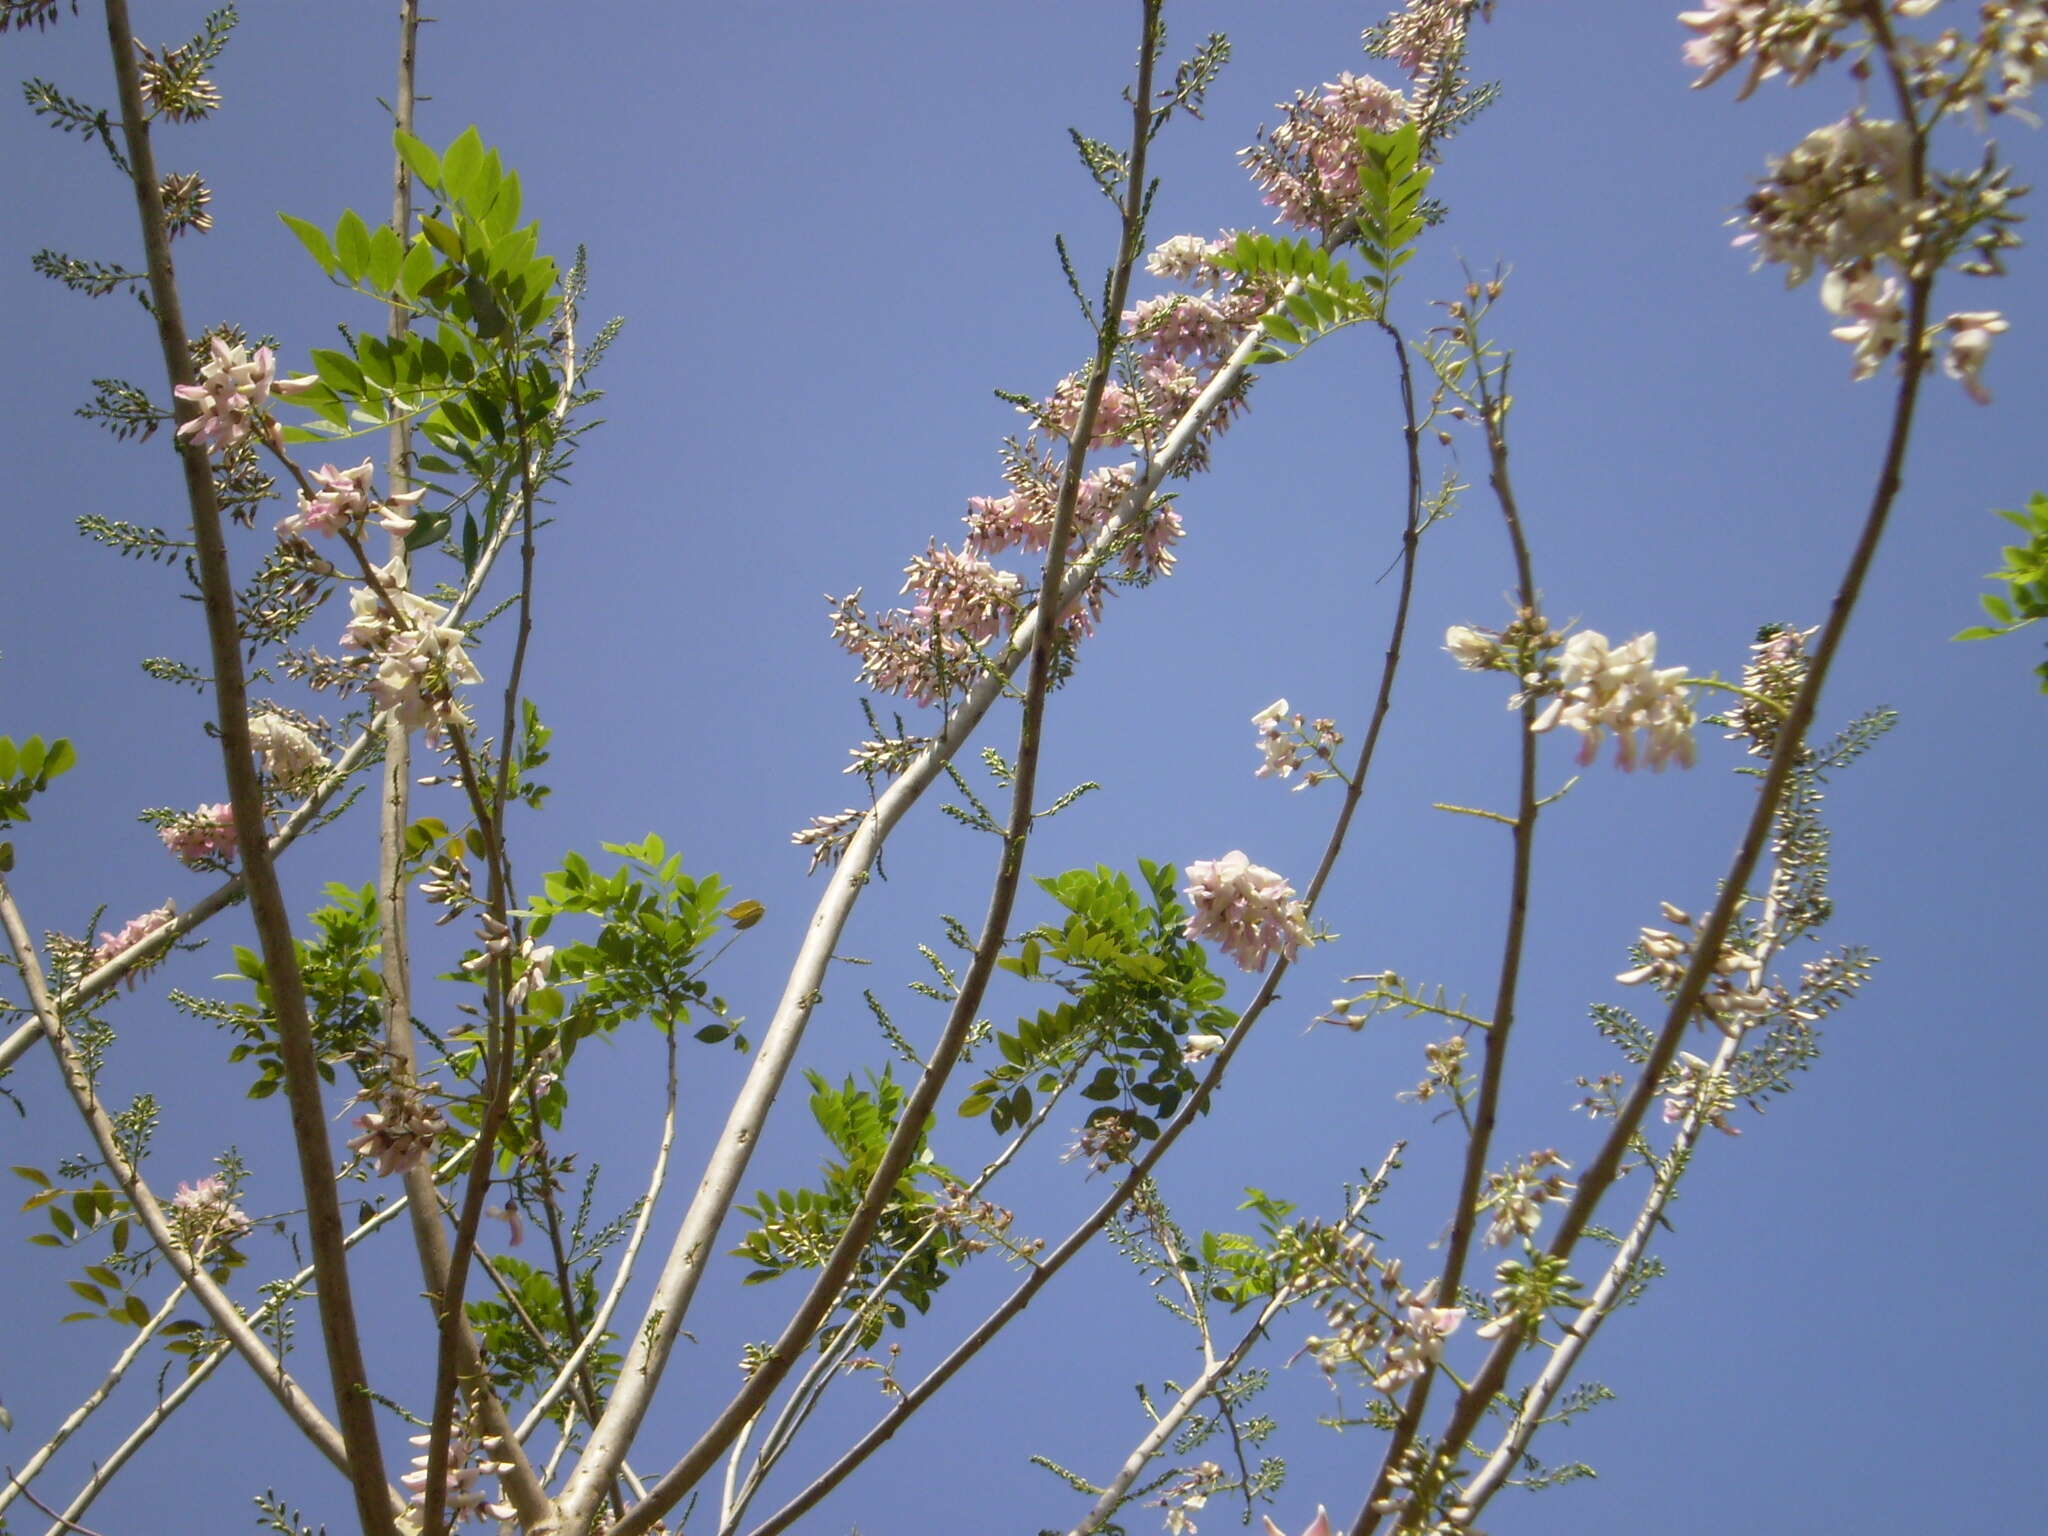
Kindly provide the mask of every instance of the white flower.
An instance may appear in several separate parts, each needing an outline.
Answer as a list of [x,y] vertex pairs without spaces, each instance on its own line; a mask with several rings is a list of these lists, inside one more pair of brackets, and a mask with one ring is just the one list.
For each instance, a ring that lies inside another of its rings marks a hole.
[[248,726],[252,750],[261,755],[263,772],[276,783],[286,786],[327,765],[325,756],[309,734],[285,717],[275,714],[250,716]]
[[1823,280],[1821,294],[1824,305],[1833,313],[1847,317],[1849,322],[1830,331],[1836,339],[1853,344],[1852,379],[1859,381],[1871,377],[1904,339],[1904,312],[1901,287],[1896,277],[1879,277],[1872,269],[1865,267],[1831,271]]
[[1942,369],[1947,376],[1960,382],[1973,401],[1981,405],[1990,403],[1992,397],[1981,381],[1980,374],[1995,337],[2009,329],[2009,324],[1999,312],[1961,312],[1948,315],[1943,327],[1950,333],[1948,350],[1942,362]]
[[1479,630],[1463,625],[1453,625],[1446,631],[1445,648],[1460,667],[1469,670],[1488,670],[1495,667],[1499,658],[1499,646],[1494,638]]

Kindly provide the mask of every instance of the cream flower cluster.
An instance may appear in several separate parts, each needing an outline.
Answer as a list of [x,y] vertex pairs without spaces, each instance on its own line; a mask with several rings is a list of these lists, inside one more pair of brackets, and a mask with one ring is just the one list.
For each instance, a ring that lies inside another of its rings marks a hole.
[[350,593],[352,617],[340,640],[344,647],[365,651],[376,663],[371,679],[371,693],[379,713],[388,713],[403,731],[439,726],[452,706],[452,687],[480,683],[481,675],[466,650],[463,630],[442,624],[447,610],[407,590],[405,562],[396,559],[376,569],[377,587],[358,587]]
[[1557,691],[1530,728],[1542,733],[1562,725],[1581,733],[1580,764],[1594,760],[1608,731],[1615,733],[1618,744],[1617,764],[1625,770],[1633,770],[1640,758],[1658,772],[1675,759],[1682,767],[1692,767],[1696,756],[1689,692],[1682,684],[1686,668],[1655,668],[1656,635],[1648,632],[1616,647],[1601,632],[1586,630],[1569,638],[1557,663]]

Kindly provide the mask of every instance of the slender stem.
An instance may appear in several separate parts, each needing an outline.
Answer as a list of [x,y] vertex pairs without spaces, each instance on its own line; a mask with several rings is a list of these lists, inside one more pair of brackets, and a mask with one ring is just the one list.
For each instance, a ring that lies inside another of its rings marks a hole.
[[605,1330],[632,1274],[657,1201],[664,1186],[673,1142],[676,1117],[676,1043],[671,1029],[667,1041],[667,1096],[661,1138],[647,1190],[606,1294],[577,1345],[519,1425],[516,1436],[522,1441],[531,1435],[556,1401],[569,1390],[588,1358],[605,1336]]
[[181,1280],[119,1354],[104,1378],[59,1425],[42,1447],[33,1453],[9,1487],[0,1491],[0,1511],[4,1511],[18,1490],[23,1492],[53,1456],[104,1402],[186,1295],[188,1287]]
[[[733,1536],[745,1511],[766,1476],[824,1393],[834,1373],[857,1345],[863,1320],[881,1306],[895,1277],[936,1234],[933,1228],[908,1247],[878,1284],[870,1288],[865,1305],[850,1318],[830,1349],[821,1354],[802,1377],[765,1435],[754,1465],[734,1494],[729,1476],[718,1536]],[[1043,1127],[1078,1075],[1081,1063],[1076,1062],[1056,1089],[1041,1100],[1030,1122],[989,1162],[961,1197],[975,1199],[1007,1167],[1028,1140]],[[731,1463],[736,1469],[746,1440],[744,1434],[736,1440]]]
[[[1536,822],[1541,808],[1537,793],[1536,701],[1525,701],[1520,712],[1516,815],[1510,823],[1512,846],[1507,917],[1493,1009],[1484,1035],[1480,1086],[1468,1125],[1468,1137],[1444,1263],[1435,1291],[1437,1306],[1456,1306],[1477,1223],[1480,1186],[1491,1157],[1524,952]],[[1519,617],[1525,625],[1535,623],[1540,608],[1530,551],[1512,483],[1505,427],[1507,408],[1505,364],[1496,396],[1489,380],[1475,317],[1467,313],[1460,320],[1480,391],[1490,460],[1489,482],[1502,516],[1517,576]],[[1403,1465],[1426,1412],[1436,1374],[1436,1361],[1426,1361],[1406,1400],[1370,1492],[1352,1528],[1353,1536],[1370,1536],[1381,1518],[1376,1508],[1388,1497],[1392,1477]]]
[[[1926,361],[1920,339],[1924,334],[1933,281],[1931,276],[1910,282],[1905,347],[1886,448],[1868,509],[1803,682],[1793,702],[1745,830],[1711,913],[1697,931],[1693,954],[1640,1075],[1595,1159],[1581,1173],[1578,1188],[1547,1251],[1554,1257],[1568,1258],[1620,1170],[1660,1084],[1692,1023],[1755,870],[1770,842],[1775,818],[1817,710],[1819,700],[1897,499]],[[1461,1394],[1441,1444],[1461,1447],[1504,1383],[1522,1341],[1521,1329],[1511,1327],[1501,1335],[1476,1376]]]
[[[267,849],[263,796],[252,761],[235,595],[208,453],[187,439],[178,448],[189,504],[210,650],[222,753],[251,912],[266,967],[318,1283],[318,1315],[359,1518],[365,1532],[381,1536],[394,1530],[386,1496],[374,1404],[369,1396],[343,1242],[344,1235],[313,1038],[289,918]],[[105,0],[105,18],[165,372],[173,384],[189,384],[194,372],[178,294],[126,0]],[[180,418],[191,418],[193,405],[181,401]]]
[[[1104,1525],[1122,1504],[1132,1484],[1172,1438],[1190,1413],[1240,1366],[1276,1316],[1301,1297],[1292,1287],[1278,1287],[1231,1350],[1220,1358],[1215,1357],[1206,1326],[1202,1329],[1206,1367],[1162,1414],[1103,1489],[1095,1505],[1072,1528],[1068,1536],[1090,1536]],[[1346,1224],[1356,1221],[1384,1189],[1389,1173],[1407,1143],[1396,1143],[1347,1212]],[[1186,1283],[1186,1269],[1178,1270]]]
[[[178,1240],[161,1205],[124,1152],[112,1121],[100,1104],[93,1081],[51,1003],[45,979],[28,932],[4,880],[0,878],[0,925],[13,951],[32,1008],[58,1060],[63,1079],[94,1140],[98,1153],[127,1199],[135,1215],[179,1278],[188,1286],[220,1330],[249,1363],[291,1419],[337,1468],[348,1474],[351,1460],[343,1436],[319,1411],[204,1268]],[[391,1501],[382,1518],[388,1523],[389,1509],[403,1503],[388,1491],[379,1489]]]
[[[96,1463],[94,1472],[66,1510],[66,1518],[74,1520],[83,1515],[131,1456],[145,1444],[168,1417],[203,1384],[221,1362],[236,1349],[232,1341],[223,1341],[195,1359],[179,1382],[171,1388],[115,1450]],[[252,1328],[263,1325],[315,1276],[309,1265],[279,1285],[271,1286],[266,1301],[246,1319]],[[395,1218],[408,1203],[402,1195],[351,1231],[345,1242],[352,1247]],[[467,1145],[443,1160],[441,1171],[451,1171],[467,1154]],[[53,1526],[51,1536],[62,1528]]]

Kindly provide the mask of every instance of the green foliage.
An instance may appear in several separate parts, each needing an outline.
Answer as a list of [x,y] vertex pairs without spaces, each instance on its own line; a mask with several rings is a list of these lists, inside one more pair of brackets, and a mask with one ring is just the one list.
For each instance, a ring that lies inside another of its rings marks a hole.
[[1297,283],[1298,290],[1279,299],[1263,318],[1262,327],[1269,340],[1251,359],[1259,365],[1285,361],[1328,334],[1351,325],[1378,320],[1383,312],[1383,294],[1353,278],[1347,264],[1307,238],[1245,231],[1217,261],[1217,265],[1249,281],[1271,285],[1276,291]]
[[[80,1277],[66,1281],[67,1288],[90,1309],[64,1314],[60,1322],[88,1321],[103,1318],[131,1328],[143,1326],[151,1317],[151,1307],[129,1288],[128,1276],[135,1271],[129,1248],[134,1229],[131,1206],[125,1197],[101,1176],[76,1185],[55,1183],[42,1169],[18,1164],[11,1170],[34,1188],[21,1207],[24,1212],[42,1210],[51,1230],[30,1233],[26,1241],[37,1246],[61,1250],[76,1249],[92,1239],[105,1239],[106,1258],[84,1265]],[[228,1261],[230,1252],[221,1248],[212,1255],[216,1260]],[[228,1264],[223,1261],[218,1272],[225,1274]]]
[[[869,1072],[865,1088],[849,1077],[837,1088],[817,1072],[807,1072],[812,1115],[837,1157],[822,1161],[819,1186],[757,1193],[753,1203],[740,1208],[756,1225],[733,1252],[754,1265],[745,1282],[754,1285],[793,1271],[822,1268],[873,1180],[901,1115],[905,1093],[886,1067],[879,1076]],[[927,1310],[932,1296],[969,1252],[967,1245],[935,1240],[934,1195],[925,1183],[950,1183],[948,1172],[932,1161],[925,1146],[928,1123],[841,1298],[865,1348],[888,1326],[906,1325],[905,1303],[921,1313]],[[830,1343],[834,1331],[826,1330],[820,1346]]]
[[[320,441],[374,430],[399,417],[411,417],[425,446],[417,465],[424,476],[463,474],[488,490],[503,491],[521,482],[535,453],[552,445],[562,384],[548,361],[551,325],[562,301],[561,273],[552,258],[538,254],[539,224],[520,223],[521,183],[470,127],[441,154],[403,132],[394,141],[434,206],[409,244],[386,225],[371,226],[351,209],[331,229],[285,213],[279,216],[329,278],[379,302],[403,305],[415,313],[416,328],[397,336],[352,334],[349,350],[313,349],[314,381],[293,397],[314,419],[284,431],[288,441]],[[459,546],[466,568],[496,528],[465,511]],[[418,550],[451,535],[450,513],[422,516],[407,543]]]
[[647,1016],[665,1033],[691,1020],[693,1008],[713,1015],[693,1036],[709,1044],[731,1040],[740,1051],[748,1046],[723,998],[713,995],[701,977],[704,951],[726,920],[730,890],[716,874],[696,880],[683,873],[681,854],[670,854],[660,836],[651,833],[640,845],[604,843],[604,849],[629,861],[607,876],[597,874],[580,854],[567,853],[561,868],[543,877],[543,894],[529,900],[529,934],[536,939],[549,933],[558,917],[574,915],[596,918],[601,925],[593,939],[566,944],[556,951],[550,986],[528,999],[538,1049],[559,1041],[566,1059],[580,1040]]
[[[2048,493],[2035,492],[2023,512],[2001,508],[1997,514],[2012,523],[2027,536],[2027,543],[2004,547],[2005,566],[1988,574],[1988,579],[2006,582],[2006,592],[1981,594],[1980,603],[1995,624],[1966,628],[1952,638],[1959,640],[1983,639],[2008,634],[2048,616]],[[2048,693],[2048,660],[2036,666],[2042,693]]]
[[1419,126],[1411,122],[1388,134],[1359,130],[1360,165],[1359,169],[1358,248],[1361,258],[1371,270],[1363,282],[1376,297],[1381,314],[1402,267],[1412,258],[1415,243],[1427,222],[1424,200],[1433,169],[1421,161]]
[[1088,1116],[1087,1127],[1105,1136],[1118,1161],[1139,1143],[1155,1138],[1196,1081],[1183,1056],[1188,1034],[1226,1034],[1238,1016],[1220,1005],[1225,984],[1209,970],[1204,950],[1181,937],[1188,916],[1176,902],[1170,868],[1141,860],[1142,891],[1125,874],[1100,866],[1037,882],[1069,914],[1062,923],[1034,928],[997,965],[1024,981],[1058,988],[1067,998],[994,1035],[1002,1060],[982,1077],[958,1108],[963,1117],[986,1116],[997,1134],[1025,1125],[1033,1113],[1034,1093],[1047,1095],[1095,1063],[1080,1093],[1099,1107]]
[[[510,1256],[496,1256],[490,1262],[514,1300],[497,1293],[465,1305],[488,1361],[493,1389],[508,1404],[533,1394],[552,1380],[561,1363],[580,1341],[582,1324],[565,1313],[559,1284],[553,1275]],[[577,1320],[591,1317],[599,1302],[594,1264],[571,1273]],[[602,1398],[616,1377],[621,1355],[599,1347],[587,1355],[585,1368]],[[572,1398],[564,1396],[549,1414],[558,1424],[573,1410]]]
[[[359,1074],[373,1062],[381,1023],[383,990],[376,964],[380,946],[374,887],[329,883],[325,889],[330,902],[310,915],[318,938],[296,944],[321,1079],[332,1084],[339,1064],[349,1063]],[[257,951],[235,946],[236,969],[216,979],[243,979],[253,987],[253,1002],[224,1004],[174,991],[171,1002],[181,1010],[223,1026],[239,1037],[228,1056],[231,1063],[254,1059],[257,1074],[247,1093],[253,1098],[267,1098],[283,1086],[284,1073],[266,966]]]
[[[18,744],[13,738],[0,736],[0,832],[17,823],[29,823],[28,801],[48,789],[50,781],[70,770],[77,762],[76,750],[68,740],[60,737],[46,744],[41,737],[31,737]],[[13,844],[0,839],[0,875],[13,868]]]

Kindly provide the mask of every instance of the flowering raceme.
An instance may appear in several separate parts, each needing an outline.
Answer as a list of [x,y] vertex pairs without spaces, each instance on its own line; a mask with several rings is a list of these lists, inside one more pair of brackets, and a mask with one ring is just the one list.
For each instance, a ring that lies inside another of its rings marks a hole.
[[246,1214],[233,1201],[224,1178],[213,1174],[194,1182],[181,1182],[167,1209],[180,1243],[196,1257],[221,1244],[232,1242],[249,1231],[252,1224]]
[[1301,945],[1311,943],[1305,908],[1283,877],[1269,869],[1252,864],[1244,853],[1234,850],[1217,860],[1194,862],[1187,866],[1185,893],[1194,911],[1183,933],[1189,939],[1212,939],[1245,970],[1262,972],[1275,951],[1291,962]]
[[1324,86],[1319,97],[1300,91],[1292,103],[1283,105],[1284,122],[1239,155],[1263,193],[1264,201],[1277,210],[1277,222],[1332,235],[1350,218],[1359,196],[1359,129],[1387,133],[1408,120],[1410,104],[1400,91],[1373,78],[1346,73]]
[[[175,903],[167,902],[162,906],[131,919],[116,932],[101,932],[99,944],[92,953],[92,962],[95,967],[108,963],[141,943],[168,925],[175,916]],[[132,989],[140,968],[129,971],[127,982]]]
[[278,785],[294,785],[328,764],[325,755],[307,732],[285,716],[273,713],[250,716],[248,726],[252,750],[260,754],[263,773]]
[[441,624],[447,610],[406,590],[407,572],[402,558],[375,569],[378,586],[354,588],[350,595],[352,619],[340,638],[342,646],[365,651],[376,664],[369,684],[376,710],[390,714],[403,731],[440,725],[454,706],[451,691],[455,686],[480,684],[482,676],[467,652],[462,629]]
[[250,434],[252,419],[266,403],[276,375],[271,349],[260,346],[252,356],[243,345],[230,345],[218,335],[210,341],[208,361],[201,367],[199,384],[175,386],[174,395],[198,405],[200,413],[177,429],[177,436],[189,438],[208,451],[224,450],[242,441]]
[[1619,647],[1610,647],[1604,634],[1583,630],[1568,639],[1556,666],[1559,690],[1530,727],[1540,733],[1564,724],[1582,735],[1579,763],[1588,765],[1596,757],[1607,730],[1617,736],[1617,764],[1626,771],[1636,767],[1639,752],[1656,772],[1675,759],[1683,768],[1693,766],[1696,754],[1689,691],[1681,684],[1686,668],[1654,668],[1656,635],[1648,632]]
[[[510,1504],[490,1499],[482,1485],[481,1478],[510,1471],[512,1466],[485,1457],[480,1446],[469,1435],[455,1434],[449,1438],[444,1504],[451,1523],[513,1520],[516,1512]],[[411,1493],[410,1508],[421,1508],[428,1475],[430,1434],[409,1437],[411,1443],[422,1448],[421,1453],[413,1458],[413,1470],[399,1480]]]
[[237,853],[237,834],[231,807],[224,802],[199,807],[160,829],[159,836],[167,850],[189,867],[198,867],[208,859],[231,860]]

